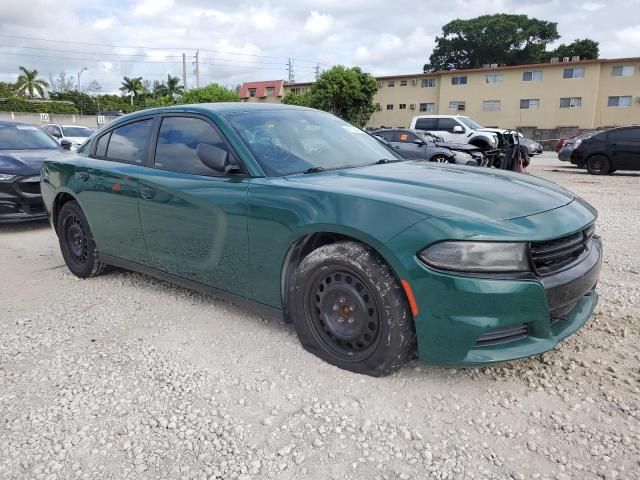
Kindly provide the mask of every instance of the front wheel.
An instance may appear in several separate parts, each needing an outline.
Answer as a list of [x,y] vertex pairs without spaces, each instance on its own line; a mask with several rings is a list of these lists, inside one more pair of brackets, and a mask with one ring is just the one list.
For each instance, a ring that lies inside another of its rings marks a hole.
[[451,159],[443,155],[436,155],[430,159],[431,162],[440,163],[451,163]]
[[378,254],[360,243],[348,241],[321,246],[303,259],[293,276],[289,291],[289,309],[297,334],[304,348],[337,367],[354,372],[375,376],[386,375],[401,368],[409,359],[415,350],[415,332],[412,318],[402,289],[390,268]]
[[611,170],[611,166],[610,162],[606,156],[602,155],[593,155],[588,159],[586,164],[586,168],[589,174],[596,175],[605,175],[609,174]]
[[85,216],[78,203],[74,201],[69,201],[62,206],[57,219],[57,230],[61,251],[66,264],[70,271],[79,278],[86,278],[98,275],[105,271],[106,265],[98,260],[98,254],[94,240]]

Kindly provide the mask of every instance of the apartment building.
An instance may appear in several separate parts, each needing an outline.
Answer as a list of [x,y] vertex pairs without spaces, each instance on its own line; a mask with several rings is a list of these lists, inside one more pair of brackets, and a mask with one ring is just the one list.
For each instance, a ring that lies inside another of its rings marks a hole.
[[249,82],[242,83],[239,94],[240,98],[246,101],[265,103],[281,103],[284,93],[284,80],[275,80],[271,81]]
[[[640,123],[640,57],[612,59],[582,60],[575,58],[554,59],[549,63],[514,66],[487,65],[477,69],[385,76],[377,77],[378,91],[375,97],[376,111],[368,122],[368,127],[407,127],[413,116],[420,114],[462,114],[470,116],[486,126],[531,128],[540,129],[575,128],[585,129]],[[311,83],[285,83],[283,87],[285,95],[288,91],[303,93]]]

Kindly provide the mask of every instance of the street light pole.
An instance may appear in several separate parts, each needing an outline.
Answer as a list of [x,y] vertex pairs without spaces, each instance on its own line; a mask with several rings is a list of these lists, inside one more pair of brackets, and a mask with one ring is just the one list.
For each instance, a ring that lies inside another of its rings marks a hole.
[[83,69],[78,72],[77,79],[78,77],[77,84],[77,90],[80,91],[81,81],[81,76],[82,72],[88,70],[87,67],[84,67]]

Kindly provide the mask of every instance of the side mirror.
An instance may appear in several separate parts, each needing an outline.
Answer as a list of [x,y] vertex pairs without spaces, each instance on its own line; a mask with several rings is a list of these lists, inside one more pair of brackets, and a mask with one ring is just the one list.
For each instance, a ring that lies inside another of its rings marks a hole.
[[227,151],[213,145],[201,143],[197,147],[197,155],[203,164],[213,170],[222,173],[227,173],[229,169],[229,155]]
[[67,150],[71,150],[71,149],[73,145],[71,141],[64,139],[60,142],[60,143],[63,149]]
[[413,143],[416,144],[417,147],[425,145],[425,141],[422,140],[418,138],[417,138],[413,140]]
[[464,130],[462,126],[457,125],[453,127],[453,132],[456,133],[464,133],[465,130]]

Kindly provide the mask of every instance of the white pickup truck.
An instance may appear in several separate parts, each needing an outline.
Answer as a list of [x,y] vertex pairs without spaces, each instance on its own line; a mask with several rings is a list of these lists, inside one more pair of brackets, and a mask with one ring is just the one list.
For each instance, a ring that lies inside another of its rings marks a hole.
[[476,122],[471,118],[467,116],[455,115],[421,115],[413,117],[410,127],[412,129],[423,130],[443,138],[446,142],[467,143],[474,145],[484,151],[497,148],[499,144],[497,133],[504,132],[500,129],[490,128],[486,128]]

